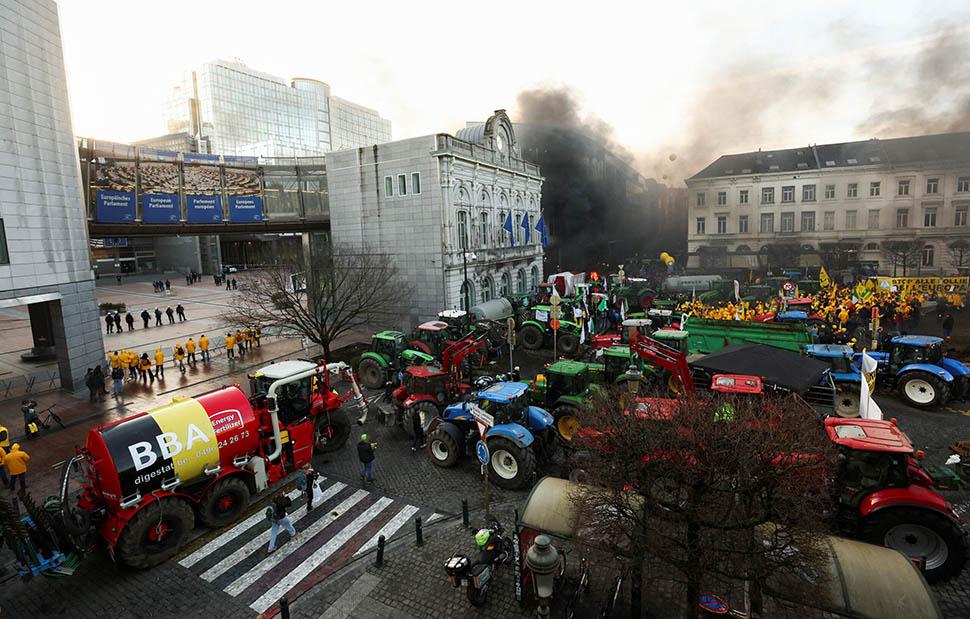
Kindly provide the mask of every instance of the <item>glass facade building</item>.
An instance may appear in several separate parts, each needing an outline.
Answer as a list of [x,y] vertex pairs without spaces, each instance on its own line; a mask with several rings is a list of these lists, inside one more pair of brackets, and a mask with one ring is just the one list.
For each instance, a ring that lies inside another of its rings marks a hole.
[[208,152],[235,155],[275,157],[298,157],[320,155],[330,151],[385,142],[391,139],[390,121],[384,119],[374,110],[331,96],[330,86],[317,80],[303,78],[285,79],[256,71],[237,61],[213,61],[186,72],[180,82],[174,86],[166,105],[165,119],[169,133],[186,132],[200,138],[200,143],[206,144]]

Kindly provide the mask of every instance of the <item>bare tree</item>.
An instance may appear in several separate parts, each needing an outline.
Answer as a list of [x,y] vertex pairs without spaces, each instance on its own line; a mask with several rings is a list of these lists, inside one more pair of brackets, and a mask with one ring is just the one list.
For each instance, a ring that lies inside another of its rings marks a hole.
[[250,282],[250,288],[223,317],[229,324],[246,325],[259,324],[262,328],[273,327],[296,333],[321,346],[325,355],[329,357],[333,343],[341,336],[355,329],[381,323],[394,311],[408,304],[411,293],[397,276],[397,270],[389,256],[368,250],[335,245],[329,254],[316,258],[307,271],[302,263],[265,271]]
[[952,241],[948,246],[950,253],[949,258],[950,266],[959,272],[963,269],[970,267],[970,241],[963,239]]
[[718,583],[748,584],[752,592],[753,611],[761,612],[761,592],[781,579],[799,582],[808,590],[825,580],[819,567],[824,552],[822,515],[829,506],[828,482],[834,470],[834,452],[816,415],[803,401],[794,398],[724,397],[689,396],[676,400],[654,400],[632,413],[620,414],[613,403],[621,394],[598,399],[584,421],[602,429],[585,441],[589,490],[576,493],[573,500],[589,542],[634,559],[634,604],[639,604],[637,566],[649,554],[673,569],[684,591],[683,617],[696,617],[702,587]]
[[923,241],[916,239],[910,240],[893,240],[882,242],[882,253],[884,257],[893,267],[893,277],[898,274],[897,270],[901,268],[902,271],[901,276],[905,277],[909,268],[916,267],[919,263],[922,250],[925,244]]

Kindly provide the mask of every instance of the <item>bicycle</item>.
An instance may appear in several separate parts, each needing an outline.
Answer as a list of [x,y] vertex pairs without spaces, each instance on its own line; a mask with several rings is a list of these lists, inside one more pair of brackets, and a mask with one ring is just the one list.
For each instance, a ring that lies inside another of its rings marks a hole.
[[617,575],[612,588],[612,594],[603,609],[601,615],[601,619],[609,619],[612,615],[617,606],[626,572],[624,571]]
[[566,619],[573,619],[576,615],[576,609],[582,599],[589,591],[589,567],[587,557],[582,557],[580,561],[580,576],[575,588],[566,605],[564,610]]
[[36,413],[39,419],[42,427],[47,430],[51,429],[52,422],[60,426],[61,429],[67,429],[61,418],[52,410],[57,406],[57,402]]

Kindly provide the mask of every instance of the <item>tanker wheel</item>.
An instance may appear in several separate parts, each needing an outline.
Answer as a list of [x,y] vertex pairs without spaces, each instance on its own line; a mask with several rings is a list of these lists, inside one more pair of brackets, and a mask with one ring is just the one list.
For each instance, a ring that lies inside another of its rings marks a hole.
[[365,357],[359,362],[357,371],[363,385],[368,388],[373,389],[384,387],[386,380],[386,372],[379,362],[369,357]]
[[520,330],[519,337],[523,347],[527,350],[537,350],[542,347],[544,339],[544,334],[539,328],[533,325],[526,325]]
[[580,344],[579,339],[577,336],[570,333],[564,333],[559,335],[557,344],[559,349],[559,352],[565,355],[573,355],[578,351]]
[[853,386],[846,386],[841,392],[836,394],[835,399],[835,412],[837,416],[844,418],[855,418],[860,416],[860,390]]
[[864,522],[861,530],[862,538],[871,543],[888,547],[897,550],[910,557],[925,560],[925,577],[930,583],[948,580],[961,574],[968,556],[967,537],[963,530],[946,516],[926,509],[900,507],[886,509],[875,514]]
[[120,562],[137,569],[150,568],[166,561],[175,555],[194,526],[195,522],[193,510],[186,501],[173,497],[164,497],[145,506],[126,524],[116,547],[116,552]]
[[350,436],[352,427],[349,419],[344,411],[338,410],[320,412],[315,427],[315,447],[317,453],[328,453],[343,448]]
[[415,414],[419,415],[421,426],[426,437],[430,422],[439,415],[439,408],[434,404],[427,401],[422,401],[405,409],[403,415],[402,424],[409,438],[413,439],[414,435],[413,422],[412,418]]
[[440,467],[447,468],[456,465],[461,454],[459,450],[459,445],[451,435],[445,429],[445,424],[439,424],[430,434],[427,438],[427,449],[431,457],[434,464]]
[[206,494],[198,510],[199,521],[207,527],[215,528],[224,526],[236,520],[245,510],[249,506],[250,496],[249,490],[244,481],[236,477],[227,477],[217,482]]

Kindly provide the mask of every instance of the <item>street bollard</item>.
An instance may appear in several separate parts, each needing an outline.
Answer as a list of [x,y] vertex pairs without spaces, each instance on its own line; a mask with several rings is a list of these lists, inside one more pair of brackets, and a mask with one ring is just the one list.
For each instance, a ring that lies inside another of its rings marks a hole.
[[464,528],[468,528],[470,523],[469,512],[469,508],[467,499],[462,499],[462,523]]
[[378,539],[377,546],[377,552],[375,560],[375,566],[379,568],[383,566],[385,543],[385,535],[380,535]]
[[424,540],[423,541],[422,521],[421,517],[415,517],[415,526],[416,542],[417,546],[423,546]]
[[286,597],[280,598],[280,619],[290,619],[289,603]]

